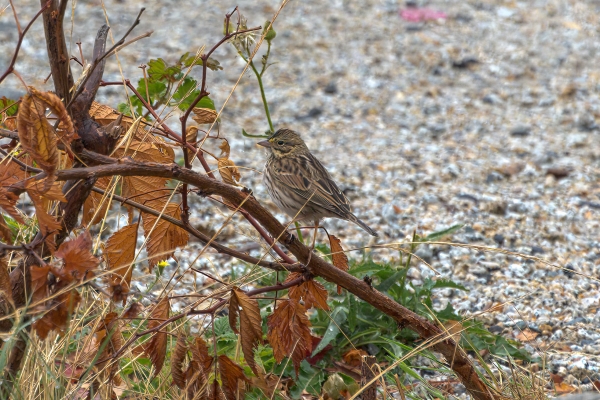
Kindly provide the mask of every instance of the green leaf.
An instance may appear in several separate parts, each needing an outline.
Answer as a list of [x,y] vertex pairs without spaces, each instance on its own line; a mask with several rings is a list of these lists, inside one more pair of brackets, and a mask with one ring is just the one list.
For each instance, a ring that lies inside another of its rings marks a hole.
[[[204,61],[200,58],[195,59],[197,55],[187,52],[180,57],[179,63],[184,65],[185,67],[196,66],[202,66]],[[220,70],[224,69],[220,65],[219,61],[211,57],[209,57],[207,61],[207,68],[208,68],[214,71]]]
[[402,269],[398,271],[397,271],[391,275],[391,276],[384,280],[376,287],[379,291],[383,292],[387,292],[392,286],[393,285],[399,282],[402,277],[402,276],[406,274],[406,269]]
[[346,313],[342,307],[336,307],[331,314],[331,321],[320,342],[317,347],[313,351],[312,356],[314,356],[326,347],[337,336],[340,331],[339,327],[343,324],[346,319]]
[[120,113],[122,113],[127,116],[132,116],[131,110],[129,104],[125,103],[120,103],[117,107],[117,111]]
[[148,66],[147,72],[149,77],[149,81],[153,82],[158,81],[167,81],[174,82],[178,80],[181,72],[181,68],[178,66],[168,66],[166,62],[161,58],[157,59],[153,59],[149,61]]
[[355,330],[357,322],[357,315],[358,311],[357,302],[353,294],[347,292],[347,296],[349,305],[348,318],[348,325],[351,332]]
[[437,241],[443,237],[451,234],[461,229],[464,225],[465,224],[458,224],[450,227],[444,230],[432,233],[423,238],[421,238],[421,241],[426,242]]
[[[146,90],[146,83],[143,78],[138,81],[138,85],[137,89],[141,96],[147,101],[151,104],[164,101],[164,98],[167,93],[167,86],[163,82],[157,81],[149,81],[147,91]],[[139,100],[136,96],[136,100],[140,101]]]
[[451,320],[460,321],[461,317],[456,314],[454,309],[450,303],[448,303],[445,309],[435,313],[439,320]]
[[449,288],[458,289],[464,291],[468,291],[468,289],[462,285],[450,280],[441,278],[436,280],[432,287],[432,289],[443,288]]
[[299,375],[295,385],[290,392],[293,398],[301,398],[303,391],[305,391],[315,396],[319,396],[321,391],[322,382],[324,381],[324,375],[320,369],[312,368],[306,360],[302,360]]
[[[18,105],[15,100],[9,99],[7,97],[3,96],[0,100],[0,110],[2,110],[8,107],[4,112],[5,112],[7,116],[12,116],[17,114],[18,110]],[[9,105],[14,104],[11,106]]]

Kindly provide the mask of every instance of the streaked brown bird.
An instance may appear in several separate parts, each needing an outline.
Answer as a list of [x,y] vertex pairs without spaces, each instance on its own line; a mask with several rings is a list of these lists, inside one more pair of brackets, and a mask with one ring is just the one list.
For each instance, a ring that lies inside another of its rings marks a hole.
[[337,218],[353,222],[373,236],[379,236],[376,232],[353,214],[348,200],[320,162],[310,151],[298,133],[289,129],[279,129],[268,139],[257,143],[271,150],[265,166],[263,180],[274,203],[295,221],[303,220],[313,222],[316,229],[321,218]]

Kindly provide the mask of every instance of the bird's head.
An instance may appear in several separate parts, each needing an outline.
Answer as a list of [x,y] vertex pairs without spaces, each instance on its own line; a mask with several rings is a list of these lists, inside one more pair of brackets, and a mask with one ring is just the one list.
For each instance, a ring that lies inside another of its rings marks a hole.
[[300,154],[309,151],[305,143],[297,132],[287,129],[279,129],[268,139],[257,143],[271,150],[271,153],[277,158],[296,154]]

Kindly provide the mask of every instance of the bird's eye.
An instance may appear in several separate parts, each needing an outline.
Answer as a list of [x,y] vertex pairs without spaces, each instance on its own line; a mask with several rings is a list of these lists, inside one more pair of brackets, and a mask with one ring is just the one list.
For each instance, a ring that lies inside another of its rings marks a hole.
[[276,143],[279,145],[283,145],[284,143],[285,142],[281,140]]

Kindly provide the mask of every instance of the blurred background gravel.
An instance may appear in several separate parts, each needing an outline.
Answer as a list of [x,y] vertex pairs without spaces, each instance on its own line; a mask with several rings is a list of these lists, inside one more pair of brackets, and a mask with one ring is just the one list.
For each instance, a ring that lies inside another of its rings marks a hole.
[[[531,353],[548,357],[549,369],[572,383],[591,390],[591,381],[600,379],[600,294],[598,290],[600,258],[600,143],[600,63],[598,38],[600,1],[432,1],[428,2],[291,0],[274,24],[277,32],[265,85],[275,127],[289,127],[302,133],[313,153],[325,164],[354,205],[354,212],[381,233],[377,243],[395,243],[409,238],[414,230],[423,235],[459,223],[466,225],[451,241],[528,254],[565,267],[561,269],[501,253],[445,246],[420,247],[418,254],[443,275],[467,286],[470,292],[439,291],[436,306],[441,308],[449,301],[466,316],[494,308],[480,317],[493,332],[522,340]],[[279,8],[279,2],[264,0],[186,2],[172,1],[108,1],[104,2],[114,38],[121,38],[142,6],[147,8],[132,37],[153,29],[153,35],[125,49],[108,61],[105,80],[118,80],[122,74],[136,83],[142,75],[138,66],[158,57],[174,62],[186,51],[194,52],[203,45],[211,46],[221,38],[223,16],[237,4],[251,26],[262,25]],[[242,183],[254,189],[257,197],[275,211],[260,180],[265,155],[252,140],[241,136],[241,129],[258,135],[268,129],[255,77],[247,72],[225,108],[219,132],[232,142],[232,160],[244,167]],[[76,43],[81,40],[85,56],[89,59],[95,34],[106,18],[100,1],[78,1],[73,16],[67,11],[66,26],[73,55],[78,55]],[[51,83],[42,83],[49,71],[41,23],[37,22],[25,39],[16,67],[28,84],[51,90]],[[225,70],[209,73],[208,88],[218,108],[226,99],[244,66],[231,45],[225,45],[214,54]],[[0,70],[8,64],[18,37],[10,8],[0,14]],[[349,249],[374,243],[359,227],[332,219],[324,223]],[[410,5],[429,8],[447,17],[430,21],[407,21],[400,13]],[[224,215],[206,213],[199,202],[192,222],[215,232],[224,220]],[[101,88],[97,100],[113,106],[126,99],[122,87]],[[39,1],[20,0],[15,3],[23,27],[39,8]],[[24,89],[13,76],[0,87],[0,96],[21,97]],[[370,252],[375,259],[397,260],[397,251],[376,249]],[[412,268],[409,276],[416,282],[434,273],[424,266]],[[235,244],[258,252],[253,240],[236,237]],[[234,237],[234,226],[220,234],[223,241]],[[191,75],[200,80],[200,68],[195,68]],[[216,152],[219,142],[206,145]],[[526,328],[537,335],[521,335]]]

